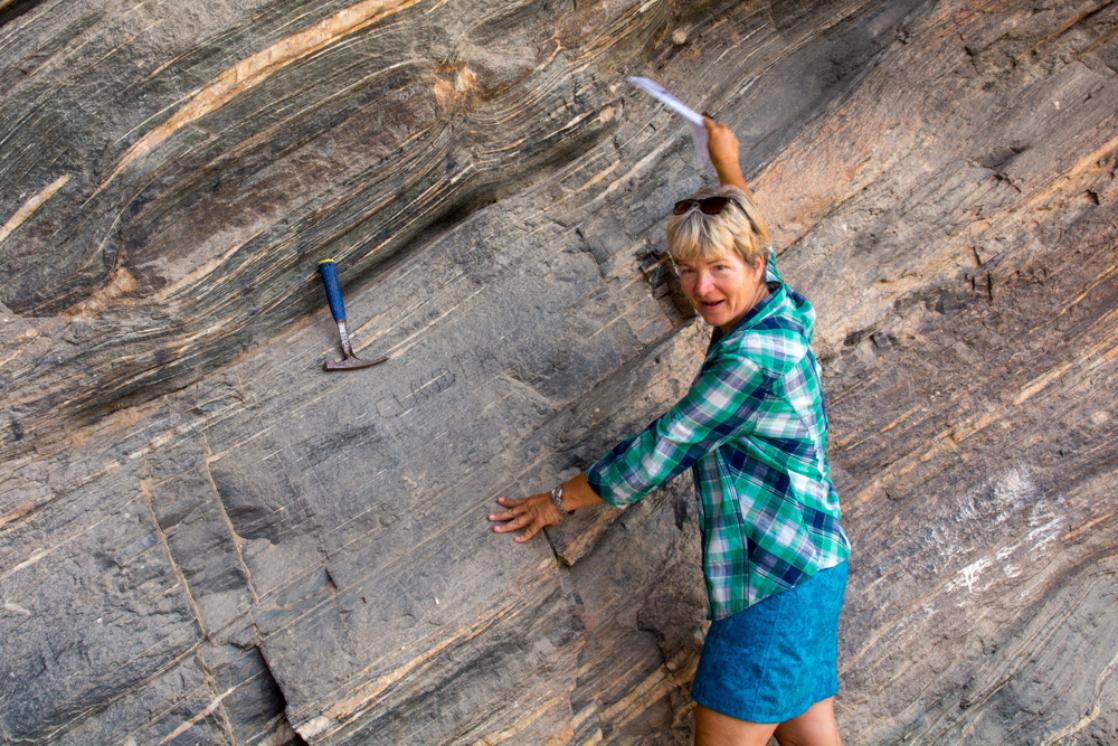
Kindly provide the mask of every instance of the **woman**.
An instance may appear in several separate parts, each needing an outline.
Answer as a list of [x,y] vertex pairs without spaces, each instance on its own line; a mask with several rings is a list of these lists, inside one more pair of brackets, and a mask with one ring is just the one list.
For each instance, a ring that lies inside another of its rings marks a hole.
[[668,247],[685,293],[705,321],[715,327],[703,366],[684,399],[642,432],[623,441],[583,473],[548,492],[519,499],[498,498],[506,512],[489,515],[497,532],[521,531],[515,541],[528,541],[544,526],[557,524],[565,512],[602,502],[627,506],[690,466],[698,494],[704,570],[711,622],[693,684],[696,744],[766,744],[773,734],[781,744],[840,746],[832,702],[837,689],[837,624],[845,586],[849,544],[839,522],[840,511],[826,456],[827,425],[819,372],[811,345],[815,312],[805,298],[780,282],[768,232],[739,168],[737,139],[726,126],[706,118],[710,155],[722,185],[676,203],[667,228]]

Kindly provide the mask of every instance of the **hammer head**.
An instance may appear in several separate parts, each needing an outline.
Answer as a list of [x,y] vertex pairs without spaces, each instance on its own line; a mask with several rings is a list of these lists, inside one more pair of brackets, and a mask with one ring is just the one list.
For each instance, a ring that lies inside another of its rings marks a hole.
[[354,355],[346,355],[343,359],[338,361],[330,360],[324,362],[324,368],[326,371],[349,370],[364,368],[379,364],[384,362],[389,358],[385,355],[381,355],[371,360],[360,358]]

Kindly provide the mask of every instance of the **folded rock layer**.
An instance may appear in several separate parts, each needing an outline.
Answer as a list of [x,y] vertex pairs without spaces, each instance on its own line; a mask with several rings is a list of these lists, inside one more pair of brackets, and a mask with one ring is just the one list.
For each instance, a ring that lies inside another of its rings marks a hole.
[[[706,623],[691,483],[684,477],[628,510],[586,510],[523,547],[487,531],[496,496],[535,493],[572,474],[679,399],[694,374],[708,334],[672,291],[662,238],[669,205],[702,184],[683,123],[623,79],[644,74],[735,128],[747,176],[773,228],[783,277],[813,301],[831,425],[831,458],[854,553],[841,630],[839,720],[848,743],[1105,743],[1118,740],[1118,451],[1118,309],[1118,6],[1097,0],[733,2],[482,3],[446,0],[0,2],[0,376],[0,741],[16,743],[691,743],[688,691]],[[315,268],[325,256],[337,260],[357,353],[390,355],[380,367],[326,375],[321,362],[340,353]]]

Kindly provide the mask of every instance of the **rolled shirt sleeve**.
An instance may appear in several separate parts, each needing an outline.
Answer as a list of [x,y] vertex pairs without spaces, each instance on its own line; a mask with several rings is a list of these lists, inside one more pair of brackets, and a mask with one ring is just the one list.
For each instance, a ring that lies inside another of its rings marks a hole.
[[587,470],[586,477],[591,486],[604,501],[615,506],[629,505],[639,500],[658,486],[670,480],[755,422],[769,379],[763,369],[742,355],[723,353],[705,362],[702,370],[684,398],[640,433],[622,441]]

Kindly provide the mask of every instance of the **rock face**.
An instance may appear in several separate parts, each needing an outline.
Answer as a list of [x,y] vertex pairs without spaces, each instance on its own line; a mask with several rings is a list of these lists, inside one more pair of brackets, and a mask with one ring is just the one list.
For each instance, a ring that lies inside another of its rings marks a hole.
[[[622,82],[625,74],[646,74],[736,128],[748,176],[775,230],[783,276],[814,301],[832,425],[832,461],[855,554],[842,627],[840,721],[848,743],[1109,743],[1118,741],[1118,378],[1118,180],[1118,4],[1094,1],[969,3],[948,1],[482,3],[375,0],[199,3],[0,1],[0,378],[4,408],[0,476],[0,741],[43,743],[689,743],[689,682],[703,634],[704,605],[690,483],[683,478],[628,511],[588,511],[525,547],[486,532],[494,497],[538,491],[573,473],[683,395],[707,334],[672,298],[661,253],[667,206],[699,185],[685,132],[670,114]],[[378,368],[326,375],[321,361],[339,353],[314,266],[322,256],[338,260],[356,346],[392,356]]]

